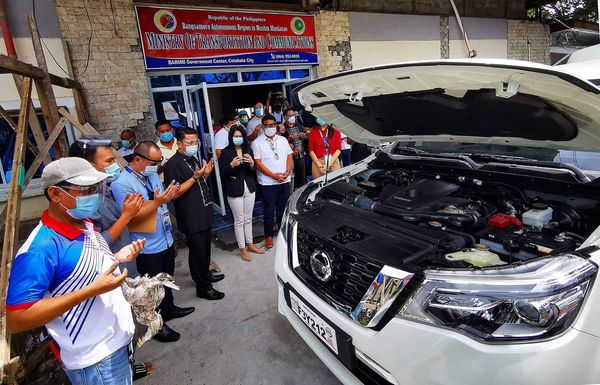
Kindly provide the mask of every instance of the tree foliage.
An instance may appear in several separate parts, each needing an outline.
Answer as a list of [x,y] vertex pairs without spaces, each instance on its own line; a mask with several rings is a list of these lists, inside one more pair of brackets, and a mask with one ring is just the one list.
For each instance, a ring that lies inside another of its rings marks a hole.
[[535,9],[529,10],[528,15],[532,18],[537,18],[547,22],[552,22],[556,19],[563,21],[571,19],[598,23],[598,0],[560,0]]

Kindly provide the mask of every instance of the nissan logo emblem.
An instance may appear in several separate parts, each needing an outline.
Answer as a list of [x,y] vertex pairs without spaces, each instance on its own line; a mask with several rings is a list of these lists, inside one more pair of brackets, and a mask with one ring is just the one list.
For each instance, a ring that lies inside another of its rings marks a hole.
[[310,265],[314,276],[319,280],[323,282],[327,282],[331,279],[332,275],[332,262],[330,257],[323,251],[318,250],[310,256]]

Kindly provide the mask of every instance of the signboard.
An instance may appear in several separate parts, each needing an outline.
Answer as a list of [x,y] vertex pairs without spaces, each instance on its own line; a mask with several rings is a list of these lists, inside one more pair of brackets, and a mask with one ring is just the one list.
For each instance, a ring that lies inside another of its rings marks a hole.
[[147,69],[165,69],[199,67],[262,65],[304,65],[318,63],[317,54],[314,16],[309,15],[277,14],[266,13],[156,7],[152,6],[136,6],[136,12]]

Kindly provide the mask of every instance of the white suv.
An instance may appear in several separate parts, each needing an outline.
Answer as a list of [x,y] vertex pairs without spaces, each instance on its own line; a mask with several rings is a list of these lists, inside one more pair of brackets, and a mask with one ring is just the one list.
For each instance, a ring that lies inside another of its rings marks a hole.
[[302,106],[357,141],[377,146],[385,142],[394,142],[361,162],[332,173],[296,191],[290,199],[277,242],[275,269],[279,288],[278,308],[311,348],[344,384],[587,384],[600,382],[600,288],[596,283],[600,251],[600,179],[594,179],[600,170],[582,170],[573,165],[555,162],[560,151],[600,151],[600,89],[589,82],[547,66],[515,61],[469,60],[406,63],[351,71],[309,82],[294,91]]

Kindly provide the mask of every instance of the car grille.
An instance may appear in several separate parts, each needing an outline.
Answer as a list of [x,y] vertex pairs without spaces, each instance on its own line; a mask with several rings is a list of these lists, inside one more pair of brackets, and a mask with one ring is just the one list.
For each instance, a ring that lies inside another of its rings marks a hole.
[[[299,266],[295,271],[316,294],[326,294],[327,299],[333,299],[339,305],[348,312],[352,311],[363,297],[375,277],[383,266],[366,260],[360,256],[350,252],[342,248],[299,225],[297,233],[297,242]],[[315,277],[310,264],[310,257],[316,251],[323,251],[331,258],[332,276],[328,282],[322,282]]]

